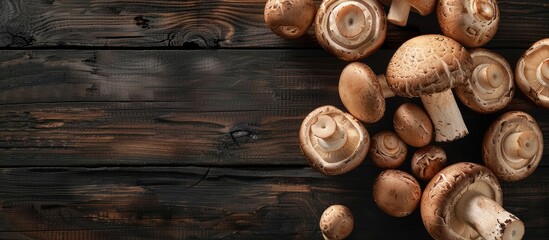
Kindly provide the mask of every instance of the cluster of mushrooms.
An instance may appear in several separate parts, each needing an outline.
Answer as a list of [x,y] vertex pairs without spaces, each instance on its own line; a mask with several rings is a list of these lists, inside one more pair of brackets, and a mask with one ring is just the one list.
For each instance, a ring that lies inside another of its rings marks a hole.
[[[340,98],[349,114],[333,106],[322,106],[312,111],[303,121],[299,135],[301,148],[310,165],[318,171],[327,175],[340,175],[355,169],[369,156],[375,165],[383,170],[376,179],[373,188],[374,201],[383,212],[395,217],[406,217],[419,206],[424,226],[434,239],[522,239],[525,225],[514,215],[502,208],[502,190],[498,181],[518,181],[531,175],[538,166],[543,150],[543,136],[537,123],[528,113],[514,110],[503,114],[486,130],[482,151],[483,165],[467,162],[461,162],[448,166],[445,151],[431,142],[449,142],[468,136],[468,131],[453,94],[467,107],[478,113],[495,113],[507,106],[513,98],[515,83],[526,96],[539,106],[549,108],[549,38],[538,41],[527,50],[517,63],[514,74],[508,62],[497,53],[480,47],[490,41],[496,32],[499,20],[499,12],[496,0],[394,0],[324,0],[317,10],[312,0],[267,0],[264,13],[265,21],[275,34],[292,40],[305,34],[313,22],[317,41],[328,52],[349,63],[341,73],[338,87]],[[399,47],[388,64],[385,75],[376,75],[366,64],[359,62],[380,48],[386,37],[387,22],[405,27],[410,9],[422,15],[429,15],[435,8],[443,35],[422,35],[410,39]],[[333,205],[326,209],[320,220],[320,227],[325,239],[343,239],[350,235],[354,225],[351,210],[343,205]],[[364,125],[379,121],[385,114],[385,99],[393,96],[408,97],[420,97],[423,107],[410,103],[403,104],[393,113],[394,131],[382,131],[370,137]],[[397,169],[406,161],[408,153],[408,145],[417,149],[411,157],[411,174]],[[417,180],[428,182],[423,192]],[[381,4],[390,6],[387,17]]]

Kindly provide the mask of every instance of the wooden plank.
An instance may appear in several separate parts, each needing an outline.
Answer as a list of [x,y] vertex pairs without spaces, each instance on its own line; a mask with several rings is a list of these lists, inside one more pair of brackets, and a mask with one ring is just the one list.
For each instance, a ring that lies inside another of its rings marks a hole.
[[[53,51],[40,50],[36,51],[0,51],[0,150],[1,166],[79,166],[144,165],[215,166],[256,165],[307,165],[298,145],[298,132],[302,119],[313,109],[326,103],[343,108],[336,90],[339,74],[345,63],[335,60],[321,50],[273,50],[251,51],[247,50],[175,51],[77,51],[73,50]],[[443,144],[451,158],[473,161],[480,158],[481,140],[485,130],[500,113],[484,115],[474,113],[461,106],[464,117],[471,131],[469,136],[455,143]],[[517,95],[510,106],[502,112],[510,110],[522,110],[534,115],[545,132],[549,131],[547,110],[536,107],[517,91]],[[386,115],[379,123],[368,125],[369,134],[392,129],[392,113],[401,103],[418,100],[394,98],[388,100]],[[383,71],[392,51],[382,50],[366,61],[378,74]],[[514,64],[523,50],[500,50]],[[549,144],[545,144],[545,159],[548,155]],[[545,142],[549,142],[549,135],[545,133]],[[542,161],[542,165],[549,165],[548,161]]]
[[[292,41],[284,40],[271,33],[264,23],[263,16],[264,0],[211,0],[205,1],[191,0],[162,1],[126,0],[75,0],[71,1],[53,0],[48,1],[36,0],[5,0],[0,3],[0,47],[50,47],[54,46],[89,47],[165,47],[202,48],[287,48],[318,48],[312,29],[305,38]],[[518,0],[499,0],[501,19],[499,30],[495,37],[487,46],[491,48],[526,48],[539,39],[544,38],[549,30],[549,4],[543,0],[522,1]],[[417,35],[431,33],[441,33],[434,13],[425,18],[412,13],[407,27],[403,28],[389,25],[385,47],[395,48],[407,39]],[[315,0],[316,6],[320,4],[321,0]]]
[[[384,214],[377,208],[371,196],[371,188],[374,178],[379,172],[378,168],[364,166],[346,175],[337,177],[327,177],[307,168],[209,168],[193,167],[147,168],[3,168],[0,175],[0,238],[21,239],[190,239],[253,239],[274,238],[321,239],[318,224],[319,218],[325,208],[336,203],[347,205],[353,211],[356,223],[352,239],[404,239],[412,236],[416,239],[428,239],[418,212],[404,218],[394,218]],[[549,210],[546,204],[549,200],[549,175],[549,168],[541,168],[530,177],[520,182],[504,184],[504,207],[521,218],[526,226],[526,239],[542,239],[548,235]]]

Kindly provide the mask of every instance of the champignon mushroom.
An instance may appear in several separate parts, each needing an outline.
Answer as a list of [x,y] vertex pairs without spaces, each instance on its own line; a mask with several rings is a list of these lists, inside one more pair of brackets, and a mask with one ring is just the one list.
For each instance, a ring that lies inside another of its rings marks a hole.
[[487,168],[481,165],[465,162],[460,162],[445,168],[434,176],[425,188],[421,201],[421,215],[425,228],[434,239],[449,240],[488,239],[503,239],[510,240],[521,239],[524,233],[524,225],[518,218],[501,207],[502,203],[502,190],[495,175]]
[[516,84],[523,93],[531,100],[539,106],[549,108],[549,37],[538,41],[531,46],[518,61],[516,66],[515,73]]
[[351,233],[354,227],[354,219],[352,213],[348,207],[341,205],[332,205],[325,210],[322,215],[320,221],[320,228],[322,233],[325,240],[338,240],[347,238]]
[[354,1],[336,0],[324,0],[320,6],[315,19],[315,32],[316,38],[320,45],[330,53],[339,58],[346,61],[354,61],[365,58],[382,46],[386,36],[386,17],[382,7],[376,0],[358,0]]
[[400,26],[406,26],[409,14],[411,8],[420,14],[420,15],[425,16],[429,14],[434,11],[436,0],[379,0],[385,5],[390,6],[389,12],[387,18],[389,22],[395,25]]
[[516,181],[524,179],[533,173],[537,167],[543,155],[543,137],[539,126],[533,117],[524,112],[516,111],[512,111],[504,114],[491,124],[485,135],[482,149],[484,164],[491,170],[501,179],[507,181]]
[[405,103],[398,107],[394,114],[393,118],[393,122],[394,130],[403,141],[409,145],[415,147],[423,147],[427,145],[431,142],[433,130],[433,126],[431,120],[422,108],[412,103]]
[[418,206],[421,196],[421,189],[416,179],[411,175],[403,171],[392,169],[388,169],[380,173],[374,182],[373,191],[373,197],[375,202],[380,209],[387,214],[394,217],[403,217],[412,213]]
[[392,168],[396,168],[400,167],[405,160],[407,155],[407,146],[394,132],[390,131],[383,131],[373,135],[371,143],[369,153],[370,153],[370,157],[375,165],[380,168],[385,169]]
[[411,161],[411,167],[413,175],[421,180],[425,181],[429,180],[437,173],[445,167],[447,158],[445,151],[441,148],[437,146],[427,146],[417,150],[413,155]]
[[422,35],[409,40],[399,47],[389,62],[386,75],[388,85],[396,95],[407,97],[414,97],[421,96],[421,100],[431,119],[436,131],[435,141],[440,142],[451,141],[466,136],[468,131],[452,93],[451,88],[466,82],[472,71],[472,60],[467,50],[454,40],[442,35]]
[[318,171],[327,175],[338,175],[346,173],[354,169],[363,162],[368,151],[370,142],[369,134],[360,121],[349,114],[345,113],[333,106],[322,106],[312,111],[304,120],[301,126],[300,133],[300,146],[310,165]]
[[468,84],[460,85],[455,88],[455,93],[464,105],[476,112],[483,113],[492,113],[500,110],[507,106],[512,100],[514,93],[514,86],[513,73],[509,64],[502,56],[492,51],[485,49],[480,48],[469,51],[473,61],[474,69],[471,76],[468,81]]
[[497,31],[499,20],[499,9],[496,0],[439,0],[437,10],[437,16],[442,32],[447,36],[457,41],[464,46],[470,48],[482,46],[491,40]]
[[276,34],[284,38],[291,39],[299,38],[307,32],[313,21],[316,11],[316,9],[312,0],[267,0],[264,10],[264,19],[269,28]]
[[385,98],[394,96],[394,94],[387,85],[384,74],[376,76],[369,66],[360,62],[354,62],[347,65],[343,70],[340,76],[338,89],[340,98],[346,109],[354,116],[360,120],[367,123],[373,123],[378,121],[383,117],[385,110]]

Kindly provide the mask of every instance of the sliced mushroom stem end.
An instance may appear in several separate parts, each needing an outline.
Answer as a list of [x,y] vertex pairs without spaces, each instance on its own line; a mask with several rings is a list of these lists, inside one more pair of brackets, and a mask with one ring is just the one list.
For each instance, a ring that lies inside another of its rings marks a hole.
[[465,137],[469,133],[461,114],[452,92],[450,88],[445,91],[428,95],[422,95],[421,99],[426,110],[430,117],[435,128],[435,141],[440,142],[448,142]]
[[388,21],[393,24],[399,26],[406,26],[411,6],[406,0],[392,0],[391,4],[387,18]]
[[[535,156],[539,149],[539,143],[536,134],[532,131],[525,131],[523,132],[515,132],[510,134],[505,138],[504,143],[503,149],[506,155],[513,159],[518,159],[516,160],[525,159],[529,159]],[[530,161],[526,161],[527,164]],[[524,167],[522,166],[516,166],[519,167]]]
[[336,121],[331,116],[327,115],[319,115],[316,121],[311,128],[312,132],[318,139],[319,147],[326,151],[335,151],[341,148],[346,143],[347,139],[347,134],[343,129],[339,127]]
[[549,82],[549,58],[547,58],[541,63],[538,69],[539,75],[540,75],[539,77],[540,79],[544,79],[547,82]]

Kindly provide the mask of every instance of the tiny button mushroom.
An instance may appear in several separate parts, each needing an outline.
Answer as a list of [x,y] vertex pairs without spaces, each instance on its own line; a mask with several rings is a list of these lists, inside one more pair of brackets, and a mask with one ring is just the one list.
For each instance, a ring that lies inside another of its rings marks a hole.
[[345,113],[333,106],[322,106],[312,111],[304,120],[301,126],[300,133],[300,146],[310,165],[318,171],[327,175],[339,175],[351,171],[363,162],[367,154],[370,143],[370,139],[368,134],[361,122],[349,114]]
[[420,15],[425,16],[433,12],[435,7],[436,0],[379,0],[385,5],[390,5],[389,12],[387,18],[389,22],[395,25],[400,26],[406,26],[409,14],[411,8],[419,13]]
[[491,40],[497,31],[499,20],[499,9],[496,0],[439,0],[437,10],[438,20],[442,31],[445,35],[454,39],[464,46],[469,47],[479,47],[485,44]]
[[370,157],[375,165],[380,168],[384,169],[391,168],[396,168],[400,167],[405,160],[407,155],[407,147],[405,143],[393,132],[389,131],[383,131],[378,133],[373,136],[369,151]]
[[521,240],[525,230],[523,222],[514,215],[502,208],[503,197],[501,188],[496,176],[487,168],[481,165],[467,162],[460,162],[447,167],[435,175],[427,185],[421,199],[421,215],[425,228],[433,238],[443,240],[490,239]]
[[394,114],[393,119],[394,130],[403,141],[409,145],[415,147],[423,147],[427,145],[431,142],[433,130],[433,126],[430,119],[423,109],[416,105],[412,103],[405,103],[398,107]]
[[332,205],[325,210],[322,215],[320,219],[320,228],[322,233],[325,240],[335,240],[344,239],[348,237],[351,233],[354,227],[354,219],[352,213],[348,207],[341,205]]
[[384,212],[393,217],[403,217],[412,213],[418,206],[421,196],[421,189],[416,179],[411,175],[402,171],[394,169],[388,169],[380,173],[376,179],[373,188],[373,198],[378,207]]
[[345,61],[354,61],[365,58],[381,47],[386,37],[386,17],[381,5],[376,0],[360,0],[352,1],[330,0],[326,0],[321,3],[315,19],[315,31],[316,39],[323,48],[333,55]]
[[269,28],[276,34],[287,39],[293,39],[301,37],[307,32],[313,21],[316,11],[313,0],[267,0],[264,10],[264,19]]
[[426,181],[430,180],[434,175],[444,168],[446,164],[447,158],[445,151],[441,148],[436,146],[427,146],[417,150],[413,155],[411,161],[411,167],[413,175],[421,180]]
[[549,108],[549,37],[538,41],[531,46],[518,61],[516,66],[515,73],[516,84],[523,93],[531,100],[539,106]]
[[533,117],[526,113],[518,111],[513,111],[504,114],[491,124],[485,135],[482,149],[484,164],[496,174],[501,179],[507,181],[516,181],[524,179],[533,173],[539,164],[543,154],[543,138],[541,130]]

